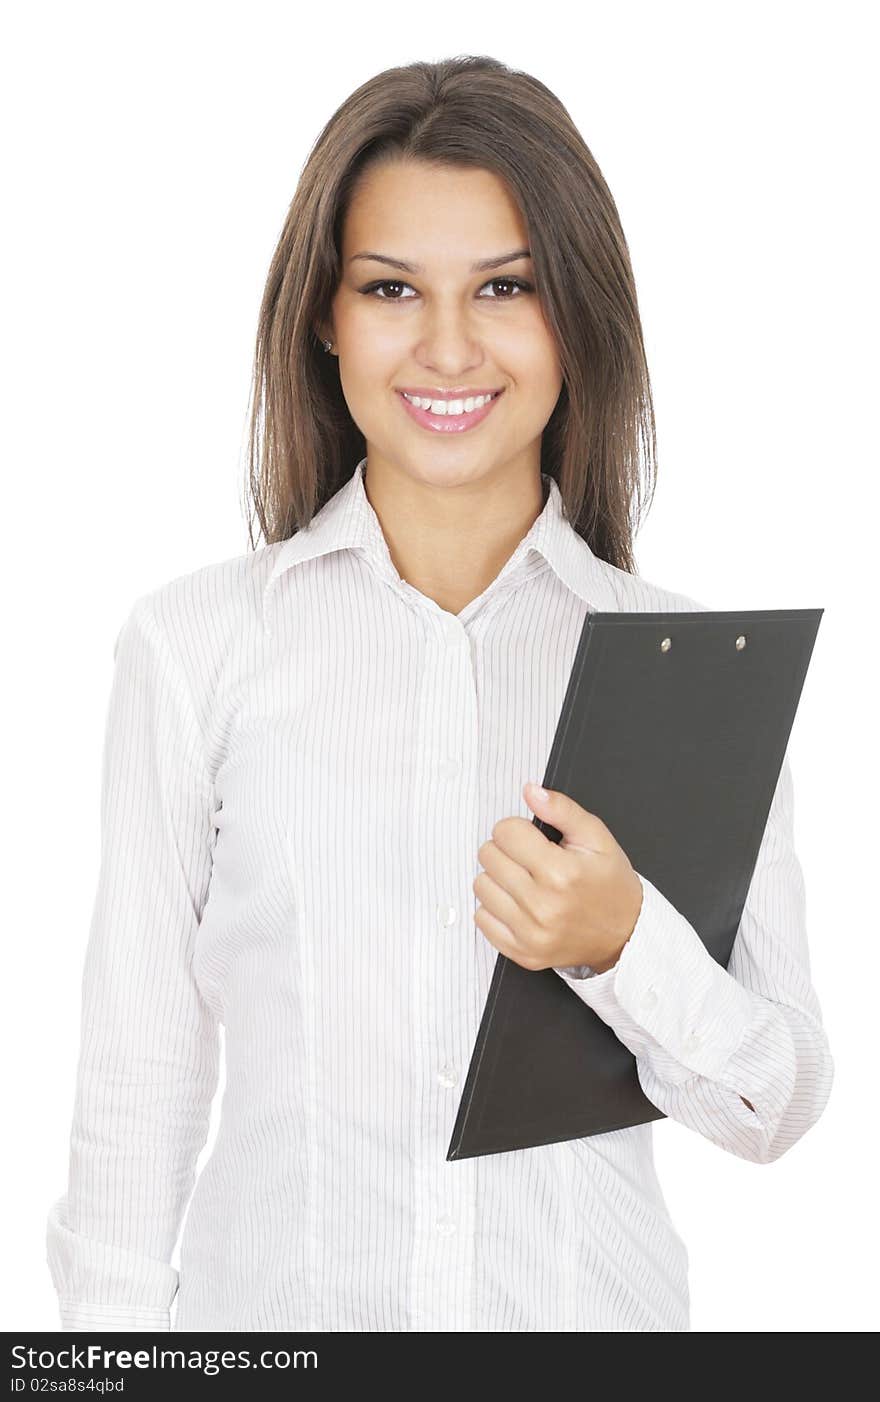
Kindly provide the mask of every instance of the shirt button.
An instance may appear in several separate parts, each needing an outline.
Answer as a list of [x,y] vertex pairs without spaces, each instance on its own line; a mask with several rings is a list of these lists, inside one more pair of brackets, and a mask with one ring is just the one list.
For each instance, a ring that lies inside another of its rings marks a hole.
[[458,760],[450,757],[441,762],[438,767],[441,777],[445,779],[451,779],[456,777],[459,771],[460,767]]
[[700,1046],[702,1039],[701,1035],[698,1032],[692,1031],[687,1040],[687,1047],[692,1050],[696,1049]]
[[658,996],[654,988],[650,987],[643,996],[642,1002],[643,1006],[647,1009],[653,1008],[658,1003]]
[[444,629],[447,640],[452,646],[460,643],[465,635],[463,630],[463,626],[455,616],[450,616],[444,620]]
[[436,1220],[435,1226],[438,1233],[443,1236],[450,1236],[455,1233],[456,1228],[455,1224],[450,1216],[444,1215]]
[[447,1064],[438,1071],[437,1079],[440,1084],[446,1087],[454,1087],[458,1080],[458,1072],[456,1067]]
[[438,905],[436,909],[437,919],[439,924],[445,927],[452,925],[457,918],[457,911],[454,907],[447,905]]

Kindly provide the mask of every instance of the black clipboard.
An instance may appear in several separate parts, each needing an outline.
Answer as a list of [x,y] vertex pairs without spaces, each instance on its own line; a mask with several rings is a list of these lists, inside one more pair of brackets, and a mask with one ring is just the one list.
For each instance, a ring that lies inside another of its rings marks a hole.
[[[543,781],[602,818],[633,863],[691,923],[713,958],[728,966],[824,609],[779,610],[672,612],[590,612],[585,619]],[[499,952],[447,1153],[447,1161],[537,1146],[625,1128],[666,1116],[645,1096],[637,1077],[635,1057],[594,1010],[582,1002],[554,969],[527,970]],[[560,842],[561,832],[533,816],[546,837]]]

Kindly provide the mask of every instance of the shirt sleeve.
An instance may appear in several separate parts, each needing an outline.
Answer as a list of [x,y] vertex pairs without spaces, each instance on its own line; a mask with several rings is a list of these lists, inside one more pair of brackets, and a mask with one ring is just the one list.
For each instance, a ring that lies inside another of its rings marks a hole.
[[597,975],[575,965],[555,970],[584,1002],[595,1010],[635,1056],[641,1088],[656,1107],[736,1156],[758,1163],[774,1162],[818,1120],[829,1098],[835,1070],[816,993],[811,985],[803,873],[793,845],[794,794],[790,762],[785,756],[727,970],[711,956],[691,924],[642,873],[643,903],[634,930],[614,966]]
[[210,880],[214,813],[202,736],[184,673],[157,621],[148,595],[136,601],[117,638],[102,760],[100,869],[81,982],[81,1027],[66,1193],[51,1204],[46,1231],[47,1262],[57,1294],[63,1330],[170,1330],[170,1307],[178,1287],[178,1273],[170,1262],[207,1133],[219,1071],[219,1023],[203,1000],[193,976],[194,942]]

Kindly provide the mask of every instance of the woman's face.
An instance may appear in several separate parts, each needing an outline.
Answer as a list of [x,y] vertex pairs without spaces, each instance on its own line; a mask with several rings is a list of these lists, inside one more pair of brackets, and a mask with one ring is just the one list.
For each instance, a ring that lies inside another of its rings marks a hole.
[[[350,413],[366,439],[370,464],[383,462],[422,481],[442,486],[540,471],[540,437],[558,399],[563,382],[557,350],[535,290],[531,259],[514,255],[528,248],[527,230],[519,210],[503,181],[485,169],[446,168],[419,162],[400,162],[367,172],[352,199],[343,230],[342,278],[332,303],[332,322],[326,331],[338,354],[341,385]],[[437,415],[432,408],[412,413],[401,395],[403,390],[436,399],[466,400],[484,392],[501,392],[486,412]],[[474,270],[473,264],[489,259],[498,265]]]

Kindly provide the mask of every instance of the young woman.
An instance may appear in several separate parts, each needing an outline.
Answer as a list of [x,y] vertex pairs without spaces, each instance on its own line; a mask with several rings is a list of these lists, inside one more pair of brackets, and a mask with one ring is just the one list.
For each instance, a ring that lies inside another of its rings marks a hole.
[[[733,956],[725,971],[676,908],[636,870],[598,814],[528,787],[543,771],[587,610],[688,610],[705,606],[639,578],[632,562],[635,505],[654,460],[653,413],[633,275],[614,200],[562,103],[539,80],[481,56],[384,71],[351,95],[322,131],[300,179],[268,276],[256,353],[250,480],[265,545],[173,580],[136,600],[118,636],[104,760],[101,869],[83,982],[82,1037],[67,1192],[50,1209],[47,1253],[65,1328],[171,1329],[181,1330],[564,1331],[689,1329],[688,1253],[670,1218],[652,1160],[652,1124],[546,1146],[449,1162],[445,1154],[498,951],[530,969],[553,968],[637,1056],[641,1084],[656,1107],[727,1151],[760,1164],[778,1158],[819,1118],[834,1071],[810,974],[788,761],[783,767]],[[217,1140],[189,1201],[219,1079],[221,1026],[227,1075]],[[537,814],[564,833],[554,845],[531,820]],[[170,1260],[188,1204],[178,1271]]]

